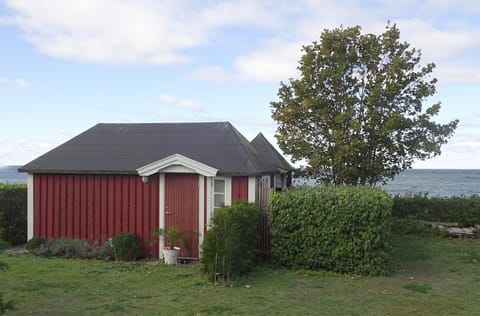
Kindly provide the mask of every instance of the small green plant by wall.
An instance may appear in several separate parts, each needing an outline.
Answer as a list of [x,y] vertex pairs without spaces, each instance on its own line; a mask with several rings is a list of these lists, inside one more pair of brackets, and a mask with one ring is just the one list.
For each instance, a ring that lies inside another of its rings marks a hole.
[[259,239],[258,227],[260,219],[260,210],[257,204],[242,202],[237,202],[230,206],[224,206],[216,210],[213,216],[211,224],[202,245],[202,252],[201,261],[202,269],[213,282],[229,281],[234,278],[244,275],[251,271],[257,262],[259,251],[257,247],[258,237]]

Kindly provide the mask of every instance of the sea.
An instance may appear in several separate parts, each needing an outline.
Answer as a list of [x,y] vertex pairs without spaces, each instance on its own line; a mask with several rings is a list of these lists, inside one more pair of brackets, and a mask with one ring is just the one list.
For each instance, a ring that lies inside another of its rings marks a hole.
[[[398,195],[419,195],[431,197],[440,197],[463,196],[480,195],[480,169],[410,169],[402,172],[386,184],[379,186],[393,196]],[[294,180],[294,184],[312,185],[313,181],[298,180]]]
[[[393,196],[398,195],[415,194],[426,195],[430,197],[468,196],[475,195],[480,195],[480,169],[463,170],[457,169],[411,169],[403,172],[396,176],[393,180],[382,186],[383,189]],[[0,166],[0,183],[17,184],[23,184],[27,182],[27,175],[24,173],[19,173],[17,170],[20,166]],[[294,180],[294,185],[305,184],[310,186],[314,183],[310,181],[302,181]]]
[[7,184],[26,184],[27,182],[27,174],[25,173],[20,173],[16,170],[21,166],[0,166],[0,183]]

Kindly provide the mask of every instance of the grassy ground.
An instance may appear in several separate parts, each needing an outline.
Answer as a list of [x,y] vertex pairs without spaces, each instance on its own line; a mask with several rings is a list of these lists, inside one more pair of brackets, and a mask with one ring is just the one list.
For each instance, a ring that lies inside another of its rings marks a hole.
[[170,267],[144,262],[131,264],[110,262],[39,258],[26,255],[0,255],[0,259],[11,265],[9,270],[0,274],[0,291],[4,293],[4,299],[14,298],[17,309],[11,315],[96,315],[100,314],[131,315],[212,315],[216,314],[235,315],[239,314],[280,315],[480,315],[480,241],[460,240],[445,240],[397,235],[394,240],[394,259],[396,272],[390,277],[364,277],[332,274],[326,272],[292,271],[264,267],[256,270],[249,278],[236,283],[231,287],[213,287],[200,273],[198,266],[186,266]]

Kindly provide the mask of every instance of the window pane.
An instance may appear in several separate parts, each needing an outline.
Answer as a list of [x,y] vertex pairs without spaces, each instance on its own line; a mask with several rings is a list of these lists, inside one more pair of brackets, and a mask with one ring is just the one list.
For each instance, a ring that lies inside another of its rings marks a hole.
[[225,180],[220,179],[218,180],[214,180],[214,192],[217,193],[224,193],[225,191]]
[[214,207],[216,208],[225,203],[225,198],[224,194],[214,194]]

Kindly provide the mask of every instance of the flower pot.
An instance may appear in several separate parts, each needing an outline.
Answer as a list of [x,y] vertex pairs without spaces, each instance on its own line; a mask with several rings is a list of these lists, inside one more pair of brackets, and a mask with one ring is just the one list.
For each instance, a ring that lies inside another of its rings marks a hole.
[[178,255],[179,257],[180,248],[177,247],[173,247],[173,249],[165,249],[163,250],[164,254],[164,260],[165,264],[170,265],[174,265],[178,263]]

